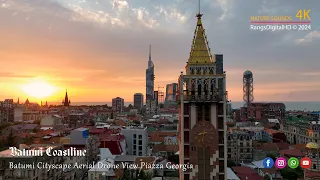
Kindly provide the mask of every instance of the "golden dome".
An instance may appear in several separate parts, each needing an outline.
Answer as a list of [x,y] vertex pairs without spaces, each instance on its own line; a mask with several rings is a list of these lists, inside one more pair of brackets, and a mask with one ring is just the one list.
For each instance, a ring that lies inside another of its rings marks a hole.
[[307,142],[306,148],[313,149],[319,149],[320,148],[318,144],[313,142],[309,142],[308,144]]

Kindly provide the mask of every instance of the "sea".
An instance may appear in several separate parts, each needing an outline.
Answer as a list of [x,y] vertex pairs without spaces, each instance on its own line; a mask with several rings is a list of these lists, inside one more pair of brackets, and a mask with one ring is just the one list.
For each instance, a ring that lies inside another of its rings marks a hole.
[[[315,102],[317,101],[311,102],[301,102],[303,101],[295,102],[291,101],[289,102],[281,102],[284,103],[286,106],[286,110],[293,110],[312,111],[320,111],[320,102]],[[91,106],[94,105],[106,105],[110,106],[113,104],[110,102],[72,102],[71,104],[76,106],[85,105]],[[243,106],[244,103],[242,102],[231,102],[231,105],[233,109],[237,109]],[[124,102],[125,106],[127,106],[130,104],[134,105],[133,104],[133,102]],[[53,105],[62,104],[53,102],[52,103],[48,103],[49,105]]]

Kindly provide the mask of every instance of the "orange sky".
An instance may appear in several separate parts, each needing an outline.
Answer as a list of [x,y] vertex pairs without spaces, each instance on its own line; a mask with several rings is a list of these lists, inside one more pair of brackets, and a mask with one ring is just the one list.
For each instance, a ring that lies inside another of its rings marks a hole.
[[[147,66],[149,44],[152,44],[152,59],[155,65],[155,90],[159,86],[165,87],[166,84],[177,82],[180,71],[184,69],[189,53],[196,21],[194,17],[195,10],[192,4],[184,3],[185,7],[162,3],[161,8],[152,9],[150,4],[142,5],[135,2],[118,0],[116,5],[91,7],[88,1],[82,4],[80,8],[67,8],[64,1],[56,0],[57,3],[48,2],[43,4],[28,0],[30,4],[25,4],[17,0],[5,0],[0,7],[1,36],[0,47],[0,100],[10,98],[24,100],[29,97],[30,101],[38,101],[61,102],[67,88],[72,102],[110,102],[112,98],[119,96],[129,102],[133,102],[133,94],[139,92],[145,94],[145,70]],[[224,54],[224,67],[227,72],[227,88],[229,92],[229,99],[233,101],[242,101],[242,73],[248,69],[254,73],[254,95],[256,101],[320,101],[320,79],[317,44],[320,36],[320,31],[280,33],[254,32],[249,30],[248,24],[235,24],[239,21],[247,22],[250,15],[257,13],[260,7],[252,7],[246,10],[228,9],[237,15],[221,20],[224,16],[214,9],[223,7],[215,4],[207,4],[209,9],[205,9],[203,19],[212,53],[219,53]],[[49,84],[56,87],[54,94],[47,98],[37,99],[25,93],[22,88],[36,77],[42,77]],[[102,18],[101,7],[106,12]]]

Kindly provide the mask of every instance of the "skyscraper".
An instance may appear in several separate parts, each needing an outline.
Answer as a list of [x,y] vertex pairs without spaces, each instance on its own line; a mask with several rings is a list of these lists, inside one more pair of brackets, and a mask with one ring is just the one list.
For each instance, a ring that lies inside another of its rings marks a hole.
[[143,98],[143,94],[141,93],[135,93],[134,96],[134,107],[139,108],[137,109],[141,109],[143,107],[143,103],[144,99]]
[[223,70],[223,55],[218,55],[212,56],[210,50],[201,19],[202,15],[200,12],[196,15],[197,23],[189,59],[185,68],[186,74],[181,73],[179,78],[177,99],[179,103],[180,112],[179,117],[179,152],[180,164],[184,164],[188,163],[192,164],[194,168],[188,171],[184,171],[180,170],[180,180],[189,180],[193,179],[202,180],[226,180],[227,157],[226,136],[226,104],[227,100],[226,93],[226,75]]
[[165,101],[167,102],[176,101],[176,93],[178,84],[176,83],[170,83],[172,84],[167,84],[166,87],[166,94]]
[[154,72],[154,65],[151,59],[151,44],[149,47],[149,53],[148,68],[146,70],[146,109],[148,114],[150,114],[153,110],[153,105],[152,101],[154,101],[154,81],[155,77]]

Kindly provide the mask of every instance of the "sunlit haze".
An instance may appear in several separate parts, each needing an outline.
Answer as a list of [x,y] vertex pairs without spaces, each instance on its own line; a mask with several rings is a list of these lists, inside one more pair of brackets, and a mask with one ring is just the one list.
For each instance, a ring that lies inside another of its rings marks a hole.
[[[113,97],[121,96],[127,102],[133,102],[133,94],[139,92],[145,94],[145,75],[148,62],[148,47],[152,44],[152,60],[155,66],[155,91],[159,85],[164,88],[166,84],[177,82],[180,71],[184,70],[190,51],[194,30],[196,25],[197,1],[184,0],[178,1],[167,0],[155,1],[147,1],[135,0],[130,1],[110,0],[81,1],[77,0],[0,0],[0,32],[1,36],[0,45],[0,99],[11,98],[23,101],[28,97],[30,101],[37,100],[56,102],[61,102],[67,88],[71,102],[110,102]],[[222,0],[208,1],[202,1],[203,23],[207,33],[212,54],[224,54],[224,68],[227,74],[227,85],[230,101],[242,101],[242,75],[247,69],[253,71],[255,101],[320,101],[320,65],[319,61],[320,33],[319,12],[312,7],[320,7],[320,0],[290,2],[286,1],[271,0],[265,1],[261,0],[233,1]],[[264,15],[295,15],[296,11],[307,6],[311,8],[312,26],[312,31],[258,32],[249,30],[249,16]],[[33,80],[38,77],[45,77],[42,81]]]

